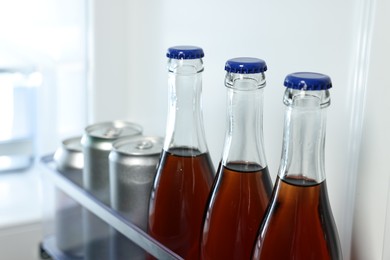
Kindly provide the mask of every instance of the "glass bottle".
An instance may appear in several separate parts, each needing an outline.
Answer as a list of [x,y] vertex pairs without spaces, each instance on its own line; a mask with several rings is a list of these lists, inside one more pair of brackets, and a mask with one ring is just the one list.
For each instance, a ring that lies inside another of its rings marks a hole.
[[168,63],[169,106],[165,142],[152,189],[149,207],[149,214],[148,231],[150,235],[185,259],[198,259],[202,219],[207,199],[213,180],[214,168],[207,148],[203,124],[201,101],[203,63],[202,58],[204,54],[202,48],[191,46],[177,46],[168,49],[167,56],[169,58]]
[[208,203],[205,215],[201,248],[201,259],[250,259],[254,241],[262,218],[267,206],[272,190],[272,184],[267,166],[263,142],[263,94],[266,83],[265,79],[266,63],[262,60],[254,58],[236,58],[227,61],[225,67],[226,72],[225,83],[227,90],[227,124],[224,147],[222,157]]
[[284,104],[286,105],[283,142],[282,156],[278,174],[268,209],[260,228],[253,252],[253,259],[299,259],[312,260],[331,259],[342,259],[342,255],[337,231],[328,197],[325,177],[324,156],[326,121],[326,109],[330,104],[329,90],[332,86],[331,79],[327,76],[319,73],[300,72],[287,75],[284,82],[286,89],[284,97]]

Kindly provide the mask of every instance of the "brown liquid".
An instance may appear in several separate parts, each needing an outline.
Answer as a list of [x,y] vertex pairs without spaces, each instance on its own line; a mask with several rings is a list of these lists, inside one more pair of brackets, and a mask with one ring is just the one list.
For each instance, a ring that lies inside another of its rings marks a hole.
[[275,186],[270,205],[264,218],[254,249],[253,259],[260,259],[264,260],[271,259],[303,259],[307,260],[334,259],[342,259],[338,236],[328,199],[327,190],[325,181],[319,184],[310,180],[297,177],[293,178],[289,177],[282,181],[278,176]]
[[237,162],[230,163],[225,167],[220,164],[217,176],[209,202],[203,232],[203,236],[201,246],[201,259],[250,259],[254,242],[261,221],[267,207],[272,190],[272,184],[267,168],[262,169],[262,167],[256,164],[252,164],[248,165],[244,163]]
[[186,259],[198,259],[199,255],[199,244],[200,240],[202,219],[207,199],[213,180],[214,169],[209,154],[205,153],[201,154],[195,150],[184,148],[177,148],[168,152],[164,151],[163,152],[157,172],[156,179],[153,186],[149,208],[149,223],[148,230],[149,234],[177,254]]

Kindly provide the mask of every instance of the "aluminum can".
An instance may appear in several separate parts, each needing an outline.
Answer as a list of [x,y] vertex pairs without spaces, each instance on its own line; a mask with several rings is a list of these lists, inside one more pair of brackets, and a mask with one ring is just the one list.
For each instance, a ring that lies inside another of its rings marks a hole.
[[113,149],[109,156],[110,181],[111,189],[111,204],[112,208],[118,211],[134,224],[135,224],[145,231],[147,226],[148,207],[151,188],[156,173],[156,169],[163,146],[164,139],[162,137],[146,136],[138,136],[140,137],[128,138],[119,140],[113,144]]
[[109,161],[108,157],[111,150],[113,142],[119,138],[135,136],[142,134],[142,128],[140,125],[128,122],[118,120],[118,121],[107,122],[91,125],[87,127],[81,141],[84,155],[84,163],[83,182],[84,188],[92,193],[96,197],[104,203],[109,205]]
[[[142,128],[140,125],[123,121],[112,121],[91,125],[86,128],[81,143],[82,143],[84,158],[83,183],[84,189],[90,192],[95,197],[105,204],[110,206],[109,165],[108,157],[112,148],[113,142],[120,138],[137,136],[142,134]],[[85,245],[84,250],[84,258],[88,260],[110,259],[110,243],[111,229],[109,225],[95,215],[84,209],[83,214],[84,241]]]
[[[162,137],[150,136],[141,136],[137,137],[121,139],[113,143],[113,148],[109,156],[110,183],[111,187],[111,206],[123,216],[146,232],[147,226],[149,200],[152,186],[156,173],[158,163],[163,146],[164,139]],[[124,236],[118,232],[114,231],[113,240],[113,259],[145,259],[145,252],[130,241]]]
[[84,167],[84,158],[82,150],[81,141],[81,136],[76,136],[78,137],[73,137],[63,140],[60,147],[56,151],[54,155],[54,162],[55,160],[57,170],[64,173],[71,171],[82,171]]
[[[82,216],[82,207],[65,193],[56,187],[55,192],[55,223],[56,243],[58,248],[65,254],[71,257],[81,257],[83,254],[83,242],[82,223],[80,220]],[[82,186],[82,174],[84,162],[81,144],[81,135],[63,140],[60,147],[56,151],[53,158],[56,166],[57,171],[78,185]]]

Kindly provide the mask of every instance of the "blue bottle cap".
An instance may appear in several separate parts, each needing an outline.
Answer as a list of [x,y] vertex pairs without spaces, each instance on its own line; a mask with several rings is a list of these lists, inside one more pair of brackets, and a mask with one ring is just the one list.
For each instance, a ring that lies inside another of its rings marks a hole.
[[176,59],[199,59],[204,57],[204,53],[202,48],[194,46],[176,46],[168,48],[166,56],[169,58]]
[[287,75],[284,81],[284,85],[288,88],[303,90],[326,90],[331,88],[332,86],[331,78],[328,76],[323,74],[311,72],[296,72],[298,73],[294,73]]
[[264,60],[258,59],[259,58],[243,57],[238,57],[240,58],[235,58],[228,60],[225,64],[225,69],[227,72],[245,74],[251,74],[264,72],[267,70],[267,66]]

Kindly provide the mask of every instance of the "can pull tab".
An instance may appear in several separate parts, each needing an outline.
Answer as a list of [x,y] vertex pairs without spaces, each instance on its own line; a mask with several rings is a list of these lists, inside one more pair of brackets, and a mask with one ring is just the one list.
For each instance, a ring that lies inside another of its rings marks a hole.
[[107,129],[103,134],[103,136],[109,138],[113,138],[119,136],[122,131],[122,129],[113,127],[111,127]]
[[140,150],[144,150],[149,149],[153,147],[153,143],[151,141],[147,140],[145,141],[143,141],[137,144],[136,148]]

